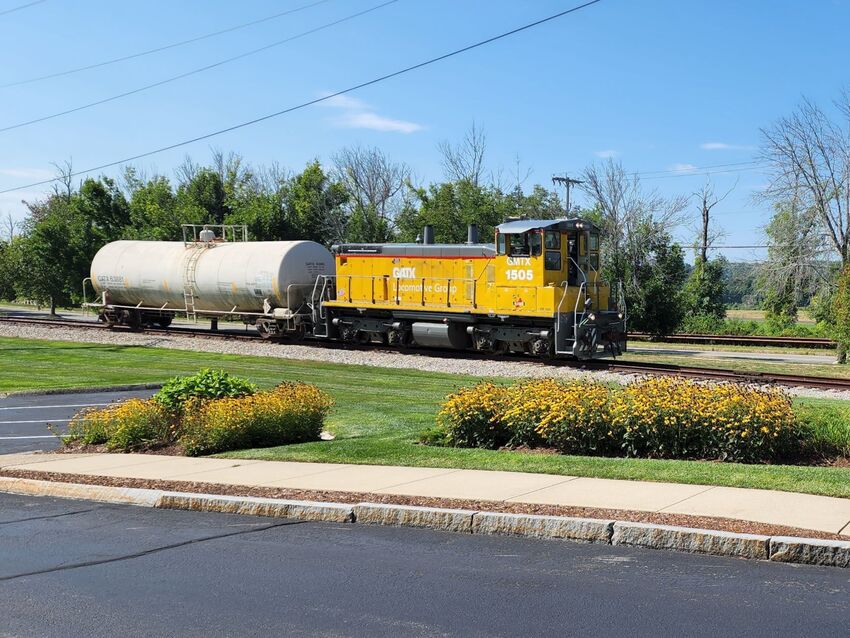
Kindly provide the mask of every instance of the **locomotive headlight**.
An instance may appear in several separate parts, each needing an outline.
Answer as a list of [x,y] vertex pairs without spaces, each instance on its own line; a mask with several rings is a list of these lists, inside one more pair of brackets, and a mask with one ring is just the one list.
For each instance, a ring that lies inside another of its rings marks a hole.
[[587,317],[590,322],[594,322],[596,321],[596,317],[595,313],[589,313]]
[[622,320],[624,318],[624,314],[621,312],[617,313],[618,319]]

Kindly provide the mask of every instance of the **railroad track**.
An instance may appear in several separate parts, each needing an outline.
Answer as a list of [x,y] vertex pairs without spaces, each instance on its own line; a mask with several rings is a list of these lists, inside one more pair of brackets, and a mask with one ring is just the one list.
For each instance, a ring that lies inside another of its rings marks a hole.
[[719,345],[746,345],[784,347],[794,347],[828,349],[836,348],[836,344],[832,339],[801,337],[778,337],[747,335],[711,335],[690,333],[669,335],[658,339],[647,333],[629,333],[629,339],[639,341],[653,341],[663,343],[697,343]]
[[[565,360],[548,360],[524,358],[520,355],[492,355],[474,352],[412,347],[396,349],[377,344],[365,345],[313,340],[296,341],[284,341],[287,345],[300,345],[341,350],[384,352],[407,356],[421,356],[489,361],[496,360],[521,361],[538,366],[561,367],[591,371],[605,371],[626,374],[676,376],[763,385],[778,385],[788,387],[804,387],[828,390],[850,391],[850,379],[756,372],[741,372],[729,369],[709,368],[645,362],[622,362],[610,360],[573,361]],[[87,330],[103,330],[120,333],[188,337],[200,339],[262,341],[259,333],[229,330],[211,331],[181,327],[157,328],[147,328],[143,331],[135,331],[125,327],[111,327],[101,323],[81,321],[15,317],[0,317],[0,323],[48,326]]]

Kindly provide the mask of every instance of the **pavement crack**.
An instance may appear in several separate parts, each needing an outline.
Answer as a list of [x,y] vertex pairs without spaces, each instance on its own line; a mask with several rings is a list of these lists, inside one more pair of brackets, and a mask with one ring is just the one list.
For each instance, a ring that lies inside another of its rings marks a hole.
[[267,525],[248,530],[243,530],[197,538],[161,546],[142,551],[104,559],[65,564],[50,568],[6,576],[0,576],[0,583],[26,577],[46,574],[130,560],[144,557],[158,553],[204,542],[260,532],[282,527],[301,524],[306,521],[287,521],[279,523]]
[[92,512],[94,508],[87,509],[50,515],[38,516],[31,517],[7,521],[0,521],[0,526],[39,520],[43,520],[68,516]]

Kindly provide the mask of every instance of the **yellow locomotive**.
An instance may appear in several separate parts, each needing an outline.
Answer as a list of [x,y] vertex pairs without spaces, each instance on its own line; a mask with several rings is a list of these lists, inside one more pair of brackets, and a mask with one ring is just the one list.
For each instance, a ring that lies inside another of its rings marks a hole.
[[626,347],[625,307],[616,303],[609,285],[599,275],[599,228],[584,219],[540,220],[511,220],[496,228],[494,244],[478,243],[476,229],[471,225],[467,244],[433,244],[433,231],[426,226],[421,242],[410,244],[343,244],[334,246],[335,276],[319,276],[313,294],[313,331],[316,336],[366,343],[379,340],[391,345],[417,345],[495,352],[523,352],[542,357],[571,357],[581,359],[620,354]]

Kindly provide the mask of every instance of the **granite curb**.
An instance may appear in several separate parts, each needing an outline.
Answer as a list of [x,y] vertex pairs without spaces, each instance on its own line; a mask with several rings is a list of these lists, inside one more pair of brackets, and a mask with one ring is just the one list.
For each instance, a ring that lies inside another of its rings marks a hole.
[[329,522],[412,527],[481,535],[504,535],[527,538],[568,540],[741,558],[745,559],[850,568],[850,541],[843,541],[793,537],[775,537],[644,523],[569,517],[548,516],[370,503],[351,504],[175,492],[161,490],[117,487],[0,477],[0,491],[31,496],[46,496],[168,509],[215,512]]

